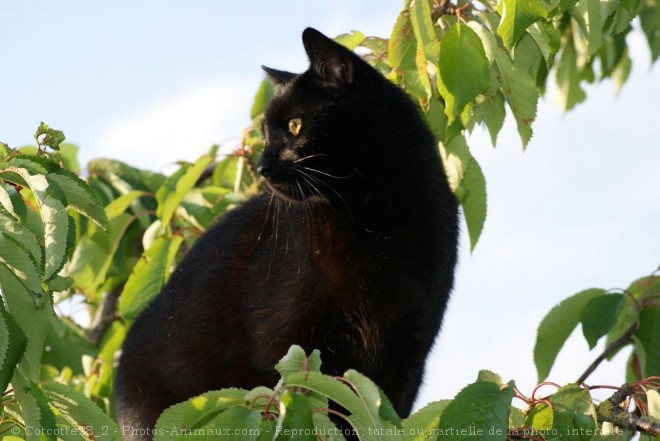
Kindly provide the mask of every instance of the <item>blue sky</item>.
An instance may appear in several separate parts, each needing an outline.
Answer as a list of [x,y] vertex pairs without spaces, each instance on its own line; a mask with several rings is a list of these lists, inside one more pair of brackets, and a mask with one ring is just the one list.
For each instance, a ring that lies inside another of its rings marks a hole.
[[[0,139],[15,147],[29,142],[40,120],[65,131],[68,140],[79,145],[83,162],[102,155],[154,170],[164,170],[177,159],[193,160],[213,143],[236,144],[241,128],[249,123],[249,110],[262,74],[260,64],[295,71],[307,68],[299,34],[310,25],[332,36],[355,29],[371,35],[388,36],[402,2],[398,1],[313,1],[239,2],[150,0],[113,2],[5,0],[0,4],[0,62]],[[472,255],[464,233],[456,287],[441,336],[427,367],[427,381],[417,404],[451,396],[474,379],[480,368],[488,368],[517,381],[522,391],[530,393],[536,379],[531,352],[537,326],[544,314],[561,299],[588,287],[623,288],[634,278],[650,273],[660,264],[660,68],[648,66],[649,54],[640,33],[628,37],[634,63],[632,75],[618,97],[611,83],[588,88],[588,101],[564,116],[549,97],[540,104],[533,138],[524,154],[510,118],[493,150],[488,135],[478,131],[468,140],[486,175],[489,197],[489,212],[482,238]],[[579,338],[572,338],[550,378],[561,383],[574,380],[598,353],[589,353]],[[623,379],[622,357],[593,377],[592,383],[619,384]]]

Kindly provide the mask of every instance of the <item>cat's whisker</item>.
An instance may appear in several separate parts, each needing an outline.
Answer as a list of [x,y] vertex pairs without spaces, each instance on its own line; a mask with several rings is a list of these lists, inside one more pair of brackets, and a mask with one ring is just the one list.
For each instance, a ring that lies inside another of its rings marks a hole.
[[[308,217],[308,242],[309,244],[313,243],[313,234],[315,230],[315,225],[314,214],[312,210],[311,204],[306,196],[303,188],[299,180],[297,179],[295,180],[302,201],[303,209],[301,216],[304,224],[304,214],[306,213]],[[300,176],[303,180],[304,180],[304,176]]]
[[331,178],[338,179],[348,179],[356,175],[357,173],[358,172],[345,176],[335,176],[326,172],[321,171],[317,169],[312,168],[303,166],[296,166],[296,168],[301,168],[307,170],[307,171],[316,173],[327,176]]
[[305,160],[311,159],[317,157],[330,157],[330,155],[326,154],[318,153],[320,154],[314,154],[303,157],[292,162],[295,164],[301,162]]
[[[331,207],[334,209],[327,199],[325,195],[323,195],[320,191],[308,178],[301,174],[301,178],[302,178],[305,185],[309,188],[311,192],[315,193],[324,201]],[[320,204],[320,211],[324,219],[326,224],[329,223],[325,213],[325,204]],[[310,210],[311,212],[311,205]]]
[[266,213],[264,217],[264,222],[263,222],[261,230],[258,236],[255,245],[255,248],[260,241],[261,241],[264,231],[269,219],[270,213],[271,208],[274,197],[275,197],[273,193],[270,193],[270,196],[268,205]]
[[355,220],[350,207],[340,193],[335,190],[331,185],[320,179],[302,171],[298,169],[298,172],[306,176],[313,181],[319,184],[323,184],[325,186],[335,194],[342,202],[344,204],[353,224],[355,224]]
[[306,173],[301,170],[297,169],[297,171],[310,188],[320,197],[331,206],[328,199],[313,182],[315,182],[311,179],[313,179],[310,175]]

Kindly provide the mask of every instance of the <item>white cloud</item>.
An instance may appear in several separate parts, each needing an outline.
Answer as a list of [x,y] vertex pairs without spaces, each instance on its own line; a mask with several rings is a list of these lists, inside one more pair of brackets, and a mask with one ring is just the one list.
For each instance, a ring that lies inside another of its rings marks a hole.
[[250,124],[250,108],[259,80],[254,81],[240,78],[224,78],[220,81],[209,81],[189,86],[167,96],[143,109],[136,109],[123,115],[111,123],[94,144],[96,148],[89,151],[90,157],[104,157],[119,158],[137,167],[155,170],[160,170],[178,160],[193,160],[208,149],[213,144],[236,145],[240,137],[241,129]]

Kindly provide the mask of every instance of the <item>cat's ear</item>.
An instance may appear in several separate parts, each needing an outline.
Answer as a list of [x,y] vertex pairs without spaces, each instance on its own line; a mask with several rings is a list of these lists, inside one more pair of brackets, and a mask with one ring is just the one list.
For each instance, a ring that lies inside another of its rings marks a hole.
[[262,69],[267,73],[269,79],[276,85],[282,85],[288,82],[298,75],[290,72],[270,68],[262,65]]
[[318,31],[312,28],[306,28],[302,35],[303,43],[311,64],[311,68],[321,78],[336,84],[351,84],[354,79],[354,63],[353,59],[354,55],[351,51],[327,37]]

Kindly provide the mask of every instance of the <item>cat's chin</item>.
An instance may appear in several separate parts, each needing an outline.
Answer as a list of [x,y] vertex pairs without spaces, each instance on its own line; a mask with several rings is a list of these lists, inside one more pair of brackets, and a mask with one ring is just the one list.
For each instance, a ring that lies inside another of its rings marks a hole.
[[298,187],[282,183],[274,183],[266,179],[265,181],[267,185],[267,191],[273,195],[291,203],[300,203],[306,201],[308,202],[325,201],[325,199],[318,195],[309,195],[301,192]]
[[267,185],[269,192],[275,196],[285,200],[289,202],[298,203],[306,199],[305,195],[300,193],[300,191],[294,191],[295,187],[287,184],[281,183],[276,183],[269,181],[267,178],[265,181]]

